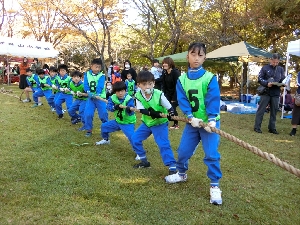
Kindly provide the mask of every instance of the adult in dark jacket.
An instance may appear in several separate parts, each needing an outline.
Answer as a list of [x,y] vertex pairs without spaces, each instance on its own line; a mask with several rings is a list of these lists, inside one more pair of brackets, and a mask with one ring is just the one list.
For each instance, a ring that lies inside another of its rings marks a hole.
[[275,53],[270,60],[270,64],[263,66],[259,74],[258,81],[262,86],[266,87],[265,91],[260,97],[260,103],[256,113],[255,123],[254,127],[254,131],[258,133],[262,133],[261,129],[261,125],[266,108],[269,103],[270,105],[270,116],[268,128],[270,133],[279,134],[276,129],[276,115],[278,110],[280,91],[280,87],[276,85],[273,85],[273,82],[277,82],[281,83],[285,79],[284,70],[279,64],[280,56],[279,54]]
[[122,72],[121,71],[121,75],[122,81],[126,82],[124,81],[127,79],[127,75],[129,72],[132,76],[132,79],[136,82],[137,73],[136,72],[132,67],[131,69],[131,64],[129,60],[125,60],[124,64],[124,68]]
[[[297,125],[300,125],[300,106],[297,106],[295,103],[292,113],[292,118],[291,122],[292,126],[292,131],[290,132],[290,136],[295,136],[296,132]],[[298,87],[296,92],[299,94],[300,94],[300,72],[298,72],[297,79],[297,85]]]
[[[172,58],[168,57],[167,57],[163,59],[162,64],[163,70],[161,78],[162,84],[162,90],[165,96],[172,106],[173,107],[175,116],[178,116],[178,111],[177,113],[176,107],[178,106],[177,97],[176,87],[177,81],[180,75],[180,74],[179,70],[175,68],[175,64]],[[174,120],[174,125],[169,128],[173,129],[179,129],[178,122],[177,120]]]

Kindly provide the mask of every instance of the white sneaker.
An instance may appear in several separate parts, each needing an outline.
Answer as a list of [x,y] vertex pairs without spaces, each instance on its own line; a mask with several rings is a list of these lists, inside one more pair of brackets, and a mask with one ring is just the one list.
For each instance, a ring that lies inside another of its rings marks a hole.
[[67,110],[63,109],[62,110],[63,115]]
[[55,108],[51,108],[51,112],[55,112],[57,110]]
[[216,205],[221,205],[222,203],[222,199],[221,195],[222,191],[218,188],[220,187],[215,186],[213,187],[211,187],[210,190],[210,203]]
[[96,142],[96,145],[99,145],[110,144],[110,140],[106,140],[104,139],[98,142]]
[[292,114],[292,111],[288,111],[288,114]]
[[165,179],[166,183],[172,183],[185,182],[187,179],[187,174],[186,174],[183,176],[179,175],[179,172],[176,173],[171,175],[166,176]]
[[39,101],[38,106],[42,106],[44,104],[40,102]]
[[31,102],[31,100],[30,99],[26,99],[21,102],[26,103]]
[[135,160],[138,160],[136,161],[140,160],[141,160],[141,159],[138,154],[137,154],[135,158]]

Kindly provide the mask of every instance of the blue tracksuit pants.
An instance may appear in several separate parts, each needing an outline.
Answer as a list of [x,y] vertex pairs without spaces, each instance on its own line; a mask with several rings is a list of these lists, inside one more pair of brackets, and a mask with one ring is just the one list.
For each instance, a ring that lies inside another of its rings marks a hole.
[[168,138],[168,123],[161,124],[156,126],[148,127],[143,123],[142,123],[132,136],[132,143],[134,151],[138,154],[140,158],[145,158],[146,156],[146,152],[143,146],[142,142],[148,138],[152,133],[154,137],[154,139],[159,148],[161,157],[163,162],[165,166],[169,166],[177,164],[176,163],[173,152],[171,148],[169,139]]
[[33,99],[35,103],[38,103],[38,97],[43,97],[44,95],[47,101],[50,106],[50,107],[54,107],[55,105],[53,99],[52,97],[51,99],[52,94],[52,90],[44,90],[44,91],[40,89],[39,90],[33,93]]
[[[181,140],[180,144],[177,151],[178,153],[177,169],[180,173],[184,173],[188,170],[188,166],[189,160],[194,153],[201,140],[204,153],[204,162],[208,168],[207,173],[208,178],[211,180],[211,183],[218,183],[220,178],[222,177],[222,173],[220,167],[220,154],[218,150],[220,139],[219,135],[215,133],[210,133],[204,130],[204,128],[196,128],[192,127],[188,122],[184,129]],[[216,127],[219,128],[220,126],[220,121],[217,121]]]
[[[54,104],[57,99],[59,95],[58,91],[57,93],[54,94],[53,92],[52,95],[51,94],[50,99],[52,99],[53,103],[54,101]],[[55,108],[55,103],[54,106],[53,108]]]
[[68,110],[71,106],[73,101],[73,96],[71,94],[67,94],[60,92],[62,93],[59,93],[55,101],[55,107],[57,115],[63,114],[62,109],[62,105],[65,101],[66,102],[66,106]]
[[135,124],[120,124],[115,121],[117,120],[110,120],[110,121],[103,123],[102,122],[101,129],[101,135],[103,139],[109,139],[109,133],[111,133],[117,131],[122,130],[122,131],[128,139],[131,145],[132,145],[132,140],[131,138],[135,128]]
[[[70,114],[71,120],[73,120],[79,118],[80,118],[82,123],[84,124],[85,119],[84,117],[84,113],[86,104],[86,100],[79,99],[75,99],[72,104],[70,108],[68,110],[69,116]],[[78,114],[76,113],[78,110]]]
[[92,130],[93,126],[93,119],[95,111],[96,107],[97,108],[99,119],[104,123],[108,121],[108,114],[106,108],[106,103],[100,100],[96,99],[88,98],[86,101],[86,105],[84,114],[85,116],[85,126],[86,130]]

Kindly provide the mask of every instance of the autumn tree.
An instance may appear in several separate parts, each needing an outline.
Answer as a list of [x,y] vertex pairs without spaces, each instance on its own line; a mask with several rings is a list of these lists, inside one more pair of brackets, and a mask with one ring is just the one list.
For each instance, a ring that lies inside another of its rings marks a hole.
[[50,0],[41,1],[37,0],[20,0],[19,3],[21,8],[20,13],[21,14],[24,27],[21,31],[23,38],[32,35],[36,40],[41,41],[41,40],[52,43],[54,47],[58,45],[65,37],[70,31],[68,26],[60,17],[58,8],[52,4]]
[[[111,32],[114,23],[122,18],[123,13],[122,9],[118,9],[118,0],[96,0],[80,1],[66,0],[56,1],[52,0],[52,4],[56,5],[59,9],[59,13],[65,23],[72,27],[73,29],[77,30],[79,34],[83,36],[96,54],[101,57],[103,62],[105,53],[107,53],[108,57],[111,62],[112,58],[111,54],[112,50],[111,45]],[[65,7],[59,7],[59,5],[64,5]]]
[[[130,5],[134,4],[137,13],[140,19],[127,24],[135,34],[134,39],[135,45],[138,42],[144,52],[139,55],[152,61],[157,56],[162,56],[166,53],[171,54],[181,51],[179,44],[185,21],[187,20],[188,12],[191,8],[192,3],[196,1],[186,0],[147,0],[143,1],[137,0],[132,0]],[[124,1],[122,2],[128,3],[128,1]]]
[[4,21],[5,17],[4,19],[5,15],[5,11],[4,0],[0,0],[0,30],[1,32]]

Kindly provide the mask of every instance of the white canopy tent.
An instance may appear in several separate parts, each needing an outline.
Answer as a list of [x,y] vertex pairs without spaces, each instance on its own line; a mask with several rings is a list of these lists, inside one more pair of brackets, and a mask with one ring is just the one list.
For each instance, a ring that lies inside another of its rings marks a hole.
[[48,42],[30,40],[26,39],[13,38],[5,37],[0,37],[0,55],[4,55],[13,57],[14,56],[22,57],[35,58],[55,58],[58,56],[59,52],[54,49],[52,44]]
[[[9,65],[9,60],[13,57],[19,57],[36,58],[40,59],[51,58],[57,58],[59,53],[59,52],[54,49],[52,44],[48,42],[38,41],[26,39],[3,37],[0,36],[0,56],[6,56],[6,60]],[[8,81],[10,80],[9,76],[9,72],[8,75]]]
[[[289,57],[291,55],[299,56],[300,58],[300,39],[297,40],[293,41],[292,41],[288,43],[288,45],[286,55],[286,64],[285,73],[286,77],[288,77],[288,73]],[[285,103],[286,87],[284,87],[283,98],[283,104]],[[281,119],[283,119],[283,117],[284,107],[282,107]]]

